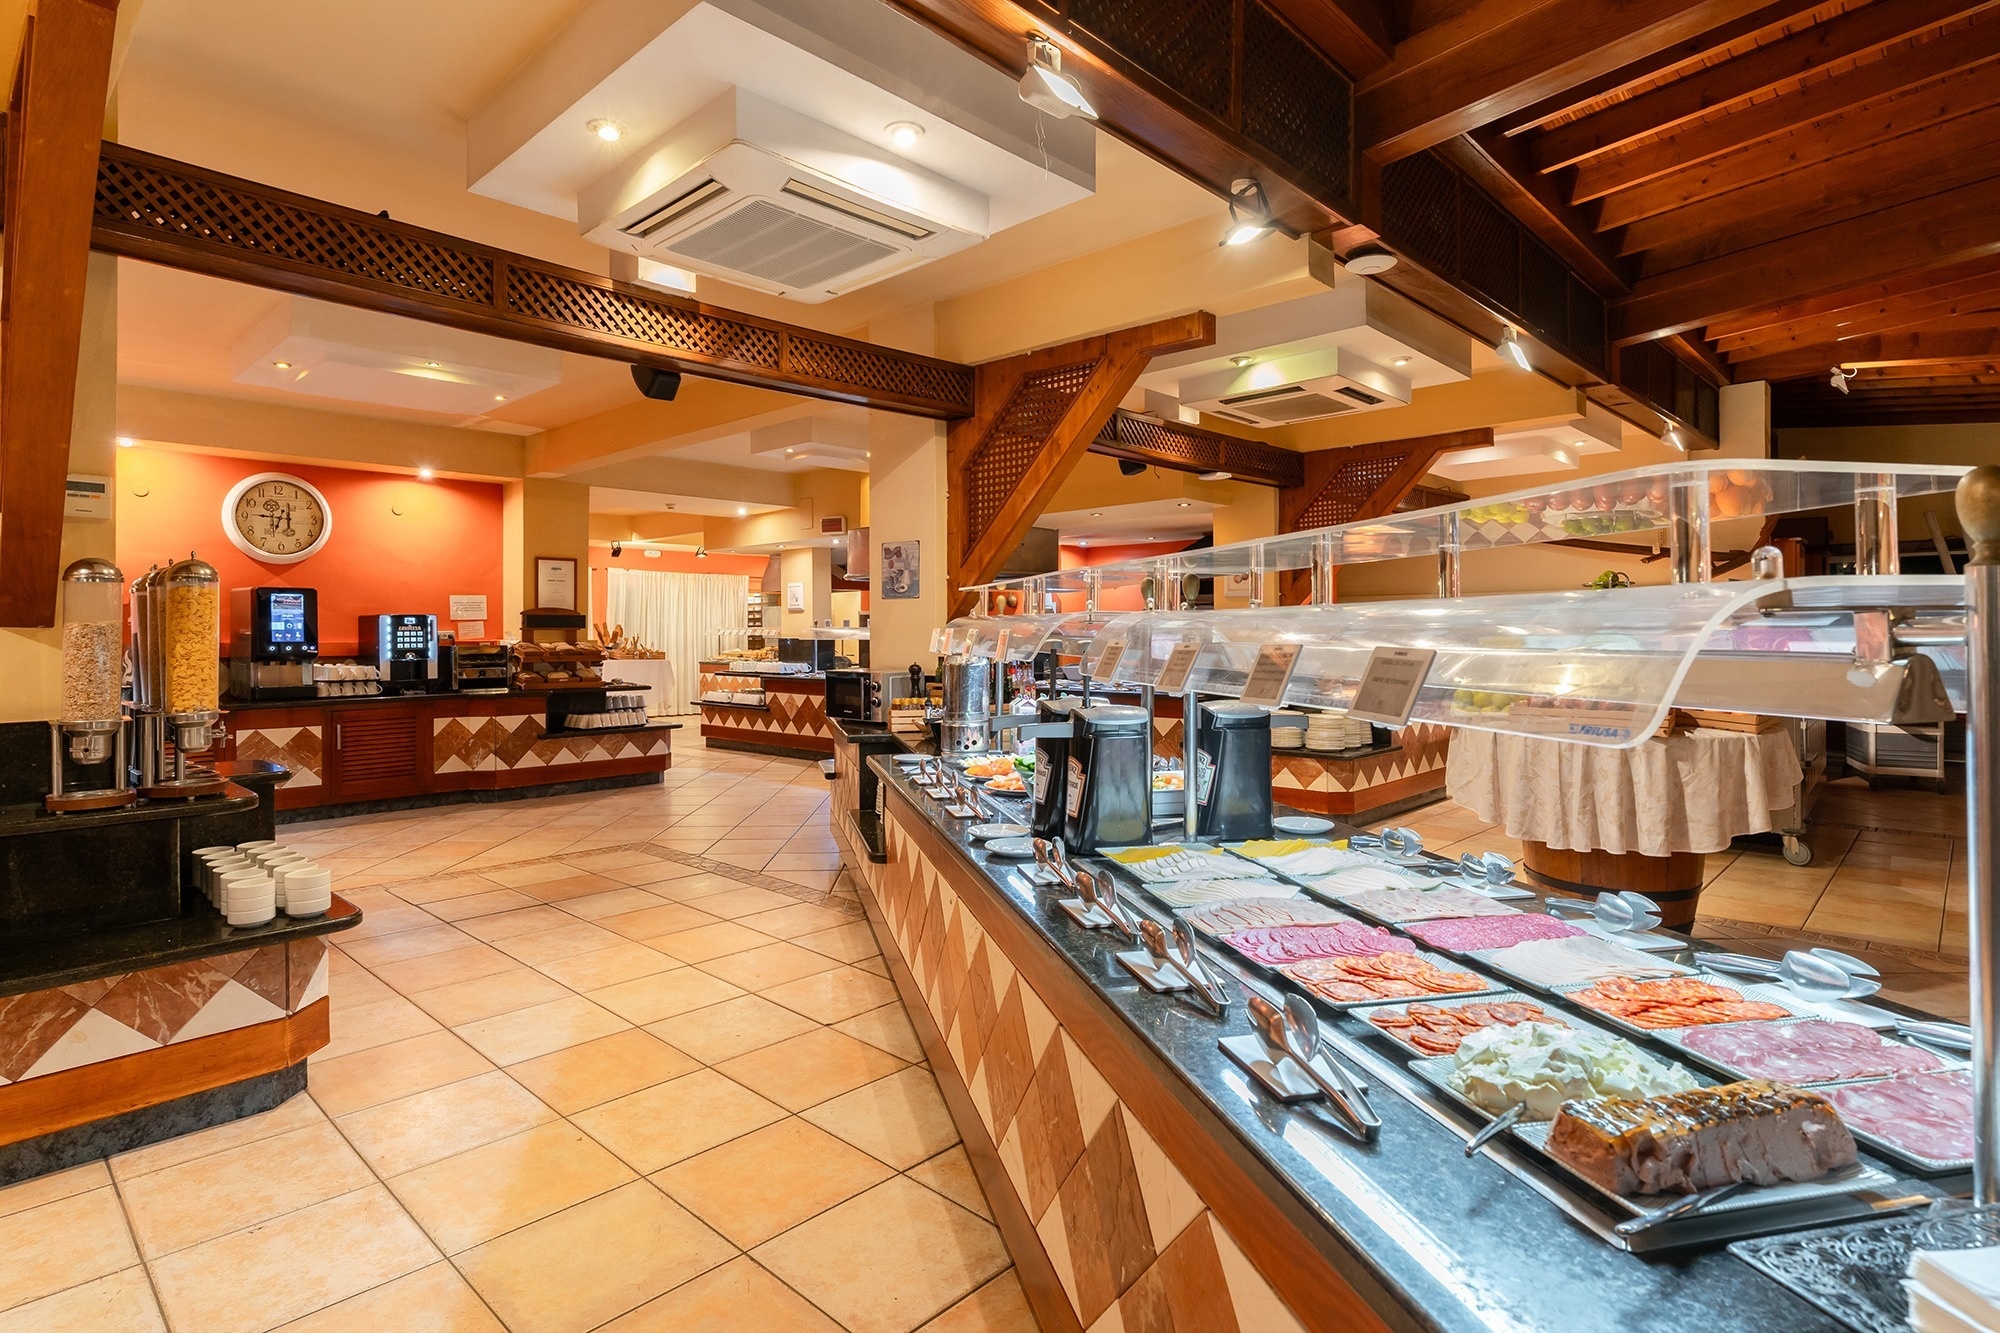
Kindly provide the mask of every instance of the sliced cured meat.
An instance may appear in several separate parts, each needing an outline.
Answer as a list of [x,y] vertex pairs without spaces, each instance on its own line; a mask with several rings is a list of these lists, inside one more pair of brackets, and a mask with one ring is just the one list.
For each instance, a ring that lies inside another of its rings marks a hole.
[[1415,1002],[1394,1011],[1376,1011],[1368,1015],[1372,1023],[1429,1055],[1455,1054],[1465,1036],[1488,1026],[1511,1026],[1533,1022],[1566,1029],[1567,1024],[1530,1001],[1466,1002],[1449,1006]]
[[1691,969],[1657,959],[1627,947],[1587,935],[1582,937],[1524,942],[1490,954],[1489,963],[1535,985],[1550,986],[1615,977],[1656,978],[1685,974]]
[[1461,952],[1503,948],[1528,941],[1569,938],[1588,934],[1579,927],[1551,916],[1517,913],[1504,916],[1484,916],[1408,923],[1407,932],[1431,947]]
[[1620,1018],[1634,1026],[1653,1030],[1776,1019],[1790,1016],[1790,1011],[1777,1004],[1747,1000],[1735,989],[1696,978],[1642,980],[1613,976],[1567,996],[1573,1002]]
[[1223,941],[1256,962],[1274,966],[1310,959],[1350,956],[1363,957],[1389,952],[1415,952],[1415,945],[1379,927],[1350,922],[1330,925],[1292,926],[1250,930],[1224,936]]
[[1241,931],[1295,925],[1333,924],[1353,920],[1348,915],[1327,905],[1306,898],[1280,899],[1237,898],[1186,910],[1180,914],[1198,930],[1214,937]]
[[1760,1185],[1813,1180],[1857,1162],[1856,1142],[1831,1103],[1816,1093],[1757,1079],[1636,1100],[1611,1097],[1569,1101],[1557,1112],[1546,1144],[1551,1154],[1584,1177],[1621,1196],[1697,1192],[1737,1181]]
[[1476,992],[1488,987],[1484,980],[1473,974],[1445,970],[1413,953],[1389,952],[1366,957],[1316,959],[1282,966],[1280,970],[1289,978],[1336,1003],[1353,1003],[1376,999],[1415,998],[1430,995]]
[[1956,1162],[1973,1157],[1972,1081],[1966,1071],[1908,1074],[1877,1082],[1827,1089],[1824,1094],[1850,1125],[1931,1162]]
[[1518,910],[1468,889],[1452,886],[1428,889],[1412,887],[1369,888],[1343,893],[1328,887],[1341,876],[1335,876],[1314,885],[1335,897],[1345,906],[1379,920],[1397,923],[1454,918],[1522,915]]
[[1298,896],[1300,892],[1296,887],[1270,880],[1225,879],[1217,881],[1189,880],[1149,883],[1146,890],[1167,906],[1175,908],[1193,907],[1244,898],[1290,899]]
[[1929,1051],[1887,1040],[1868,1027],[1853,1023],[1811,1019],[1795,1023],[1750,1023],[1690,1032],[1683,1041],[1688,1049],[1747,1075],[1792,1083],[1828,1082],[1945,1069],[1946,1061]]

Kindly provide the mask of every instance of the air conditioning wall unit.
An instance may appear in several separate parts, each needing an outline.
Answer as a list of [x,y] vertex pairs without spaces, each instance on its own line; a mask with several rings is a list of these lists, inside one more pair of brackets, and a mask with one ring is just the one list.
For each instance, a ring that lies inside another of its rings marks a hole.
[[915,165],[885,150],[739,89],[733,89],[578,194],[578,215],[585,238],[609,248],[803,302],[820,302],[973,245],[988,234],[987,196]]
[[1181,405],[1250,427],[1271,427],[1409,404],[1411,389],[1408,379],[1343,349],[1328,348],[1183,379],[1180,384]]

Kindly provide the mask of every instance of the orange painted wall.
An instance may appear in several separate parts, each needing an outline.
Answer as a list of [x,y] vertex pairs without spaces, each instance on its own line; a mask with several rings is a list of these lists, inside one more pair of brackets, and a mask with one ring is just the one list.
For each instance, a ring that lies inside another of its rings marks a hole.
[[[1081,547],[1070,543],[1059,547],[1059,568],[1065,570],[1168,555],[1187,548],[1192,542],[1179,541]],[[1135,611],[1145,609],[1140,589],[1135,588],[1107,589],[1100,594],[1099,608],[1108,611]],[[1064,599],[1066,610],[1083,610],[1084,597],[1078,595],[1072,599]]]
[[[322,656],[350,656],[358,651],[358,619],[362,614],[431,612],[449,629],[449,596],[482,593],[488,598],[487,637],[515,637],[519,627],[502,624],[502,489],[498,484],[445,480],[422,482],[409,476],[137,448],[117,451],[116,559],[130,581],[155,564],[183,557],[192,549],[222,574],[225,645],[228,633],[228,590],[241,586],[300,586],[317,588]],[[334,518],[327,546],[305,561],[287,565],[254,561],[228,541],[221,524],[221,505],[236,482],[262,471],[280,471],[310,482],[326,496]]]

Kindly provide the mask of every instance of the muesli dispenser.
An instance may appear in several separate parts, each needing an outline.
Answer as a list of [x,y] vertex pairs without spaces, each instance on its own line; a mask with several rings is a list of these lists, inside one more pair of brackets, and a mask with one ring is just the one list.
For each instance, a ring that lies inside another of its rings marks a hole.
[[188,763],[187,755],[208,749],[220,739],[220,577],[216,569],[192,555],[164,569],[156,567],[132,585],[134,681],[134,714],[137,727],[137,784],[140,795],[151,799],[199,797],[221,793],[227,784],[213,770]]
[[123,574],[113,563],[95,557],[76,560],[64,571],[61,658],[61,714],[51,725],[51,781],[45,807],[54,813],[119,807],[137,800],[126,774],[126,731],[120,707],[124,659],[122,616]]

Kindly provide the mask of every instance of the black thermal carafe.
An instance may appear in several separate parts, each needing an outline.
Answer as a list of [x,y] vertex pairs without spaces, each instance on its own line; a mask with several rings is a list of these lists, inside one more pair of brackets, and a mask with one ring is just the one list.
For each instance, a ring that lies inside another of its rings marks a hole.
[[1269,838],[1272,832],[1272,789],[1270,715],[1263,707],[1253,704],[1221,703],[1200,705],[1195,772],[1189,797],[1197,801],[1197,832],[1200,837],[1232,841]]
[[1065,844],[1072,855],[1087,854],[1102,846],[1144,845],[1150,841],[1151,725],[1148,710],[1133,706],[1101,705],[1075,710],[1069,754],[1065,766]]
[[[1070,734],[1065,733],[1052,736],[1037,736],[1035,740],[1034,799],[1032,819],[1032,836],[1061,841],[1065,831],[1066,764],[1070,751]],[[1075,697],[1043,698],[1037,704],[1037,723],[1050,723],[1066,720],[1081,704]]]

